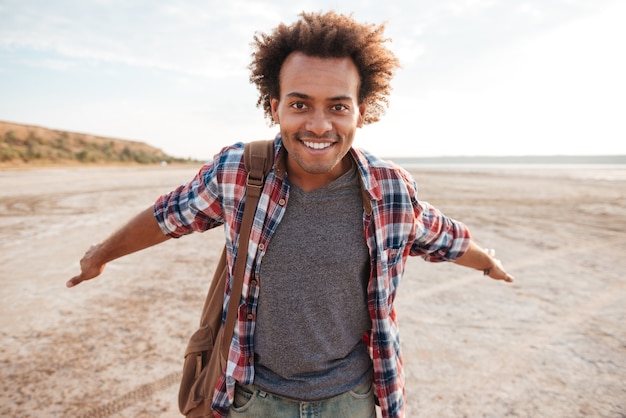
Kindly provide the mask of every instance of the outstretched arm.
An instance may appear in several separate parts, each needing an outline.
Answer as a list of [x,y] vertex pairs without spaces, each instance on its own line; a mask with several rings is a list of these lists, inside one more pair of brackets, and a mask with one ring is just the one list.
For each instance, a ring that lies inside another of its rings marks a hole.
[[121,257],[160,243],[165,241],[170,238],[162,232],[153,214],[153,207],[151,206],[140,213],[112,235],[102,242],[91,246],[80,261],[81,273],[69,280],[66,284],[67,287],[72,287],[86,280],[92,279],[101,274],[105,267],[106,263]]
[[492,249],[483,249],[476,244],[475,242],[471,241],[470,245],[466,252],[460,257],[454,261],[456,264],[484,271],[484,273],[493,279],[498,280],[502,280],[506,282],[513,282],[515,278],[504,270],[500,261],[494,257],[496,252]]

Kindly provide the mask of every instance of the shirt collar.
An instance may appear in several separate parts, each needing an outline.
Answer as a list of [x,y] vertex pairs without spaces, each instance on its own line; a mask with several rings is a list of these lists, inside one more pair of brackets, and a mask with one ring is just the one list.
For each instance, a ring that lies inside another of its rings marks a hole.
[[[359,175],[362,192],[363,203],[364,209],[369,216],[372,212],[372,200],[379,200],[382,196],[376,180],[371,174],[371,167],[367,158],[362,152],[354,148],[350,148],[350,155],[357,167]],[[275,156],[274,173],[277,178],[283,181],[286,173],[286,163],[287,153],[282,143],[282,136],[279,133],[275,138]]]

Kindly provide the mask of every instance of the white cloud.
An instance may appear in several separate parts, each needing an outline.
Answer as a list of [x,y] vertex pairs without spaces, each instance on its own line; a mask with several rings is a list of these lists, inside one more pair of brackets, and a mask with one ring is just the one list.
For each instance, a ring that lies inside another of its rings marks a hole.
[[525,4],[520,5],[518,9],[521,14],[529,16],[537,21],[539,21],[543,19],[544,15],[544,13],[538,8],[533,5],[528,3],[523,3]]
[[474,13],[478,10],[493,7],[497,2],[494,0],[455,0],[451,1],[443,2],[443,5],[446,10],[451,11],[455,15],[462,15],[468,13]]

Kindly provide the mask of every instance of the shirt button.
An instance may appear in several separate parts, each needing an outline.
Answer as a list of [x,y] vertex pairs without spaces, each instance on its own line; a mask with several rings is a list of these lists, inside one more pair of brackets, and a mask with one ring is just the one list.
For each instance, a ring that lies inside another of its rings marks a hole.
[[278,203],[280,206],[284,206],[286,202],[284,198],[283,200],[282,197],[278,202]]
[[257,280],[253,279],[250,281],[250,285],[252,286],[256,286],[257,284]]
[[260,243],[259,245],[259,249],[262,250],[264,250],[265,246],[263,243]]
[[254,359],[252,356],[248,358],[248,362],[249,364],[253,364],[254,363]]
[[254,315],[250,313],[250,314],[247,315],[247,319],[252,320],[254,317]]

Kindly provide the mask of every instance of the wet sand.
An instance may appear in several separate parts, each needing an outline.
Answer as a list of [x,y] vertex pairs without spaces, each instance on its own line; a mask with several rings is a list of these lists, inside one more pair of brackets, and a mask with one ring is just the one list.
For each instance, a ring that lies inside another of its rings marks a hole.
[[[588,173],[547,169],[503,170],[490,172],[462,169],[444,171],[427,168],[414,171],[422,197],[468,225],[478,243],[494,249],[517,281],[512,285],[487,280],[480,273],[449,264],[432,264],[419,259],[409,260],[397,301],[405,364],[408,417],[626,417],[626,222],[626,178],[616,179],[607,170]],[[64,282],[78,271],[78,261],[90,244],[103,238],[135,214],[151,204],[158,195],[191,178],[197,168],[169,166],[145,168],[66,168],[0,171],[0,339],[1,382],[0,417],[177,417],[177,383],[186,341],[196,327],[213,265],[222,245],[221,229],[178,239],[111,263],[101,278],[67,290]]]

